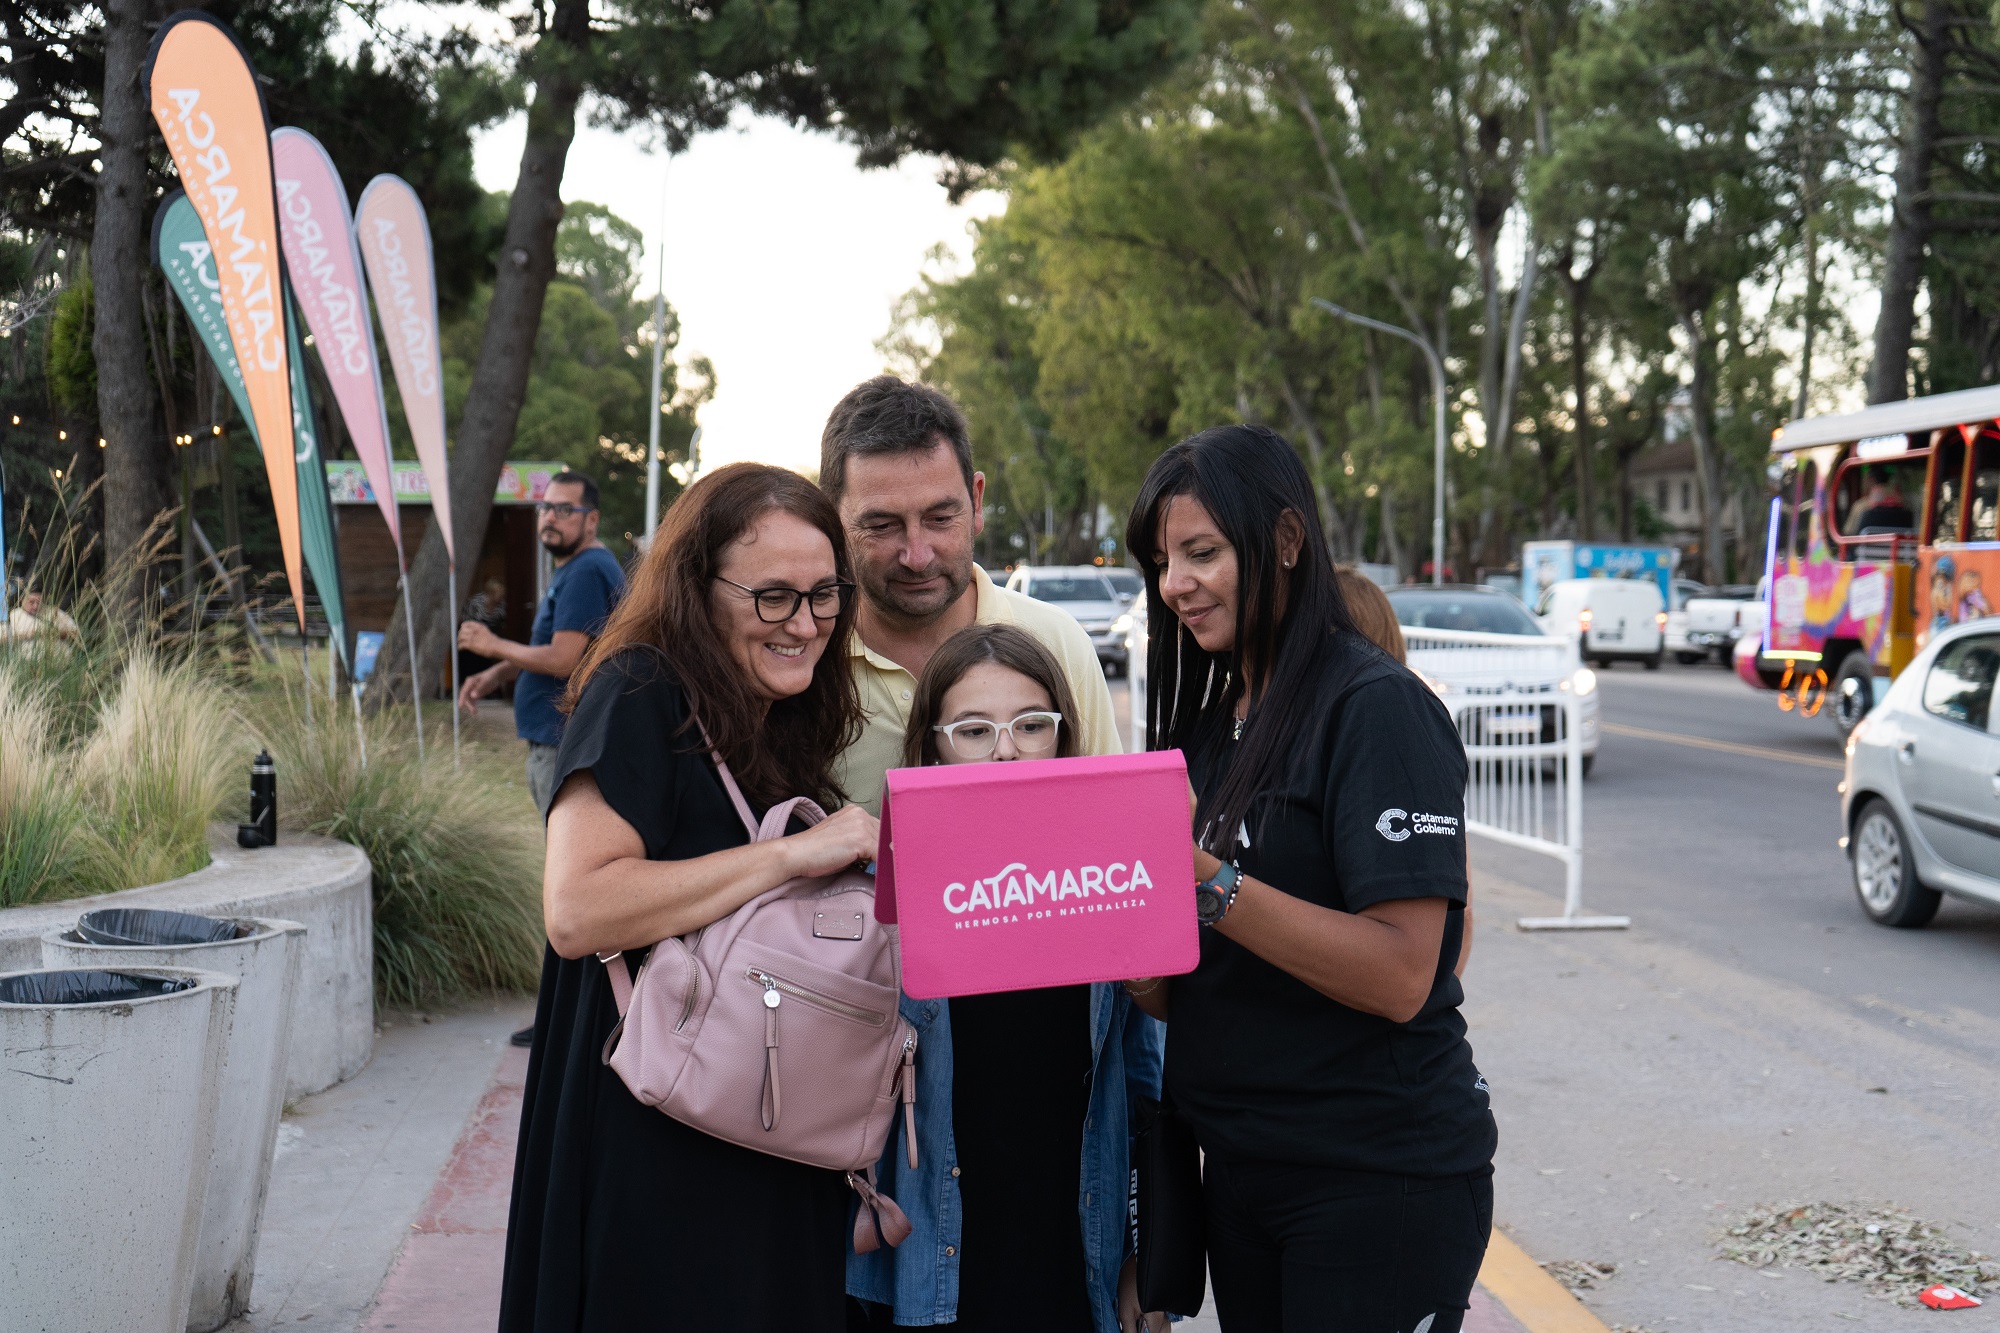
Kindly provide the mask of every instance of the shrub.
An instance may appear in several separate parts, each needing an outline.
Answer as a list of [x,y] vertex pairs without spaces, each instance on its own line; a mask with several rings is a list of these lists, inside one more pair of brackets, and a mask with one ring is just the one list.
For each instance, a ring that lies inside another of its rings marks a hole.
[[280,821],[291,827],[349,842],[367,854],[373,871],[375,986],[378,1003],[412,1006],[489,990],[530,991],[537,985],[544,937],[540,897],[542,853],[540,832],[514,766],[475,746],[467,746],[463,767],[455,771],[449,749],[439,745],[420,762],[403,712],[386,712],[364,722],[366,767],[353,711],[320,703],[308,724],[299,701],[289,693],[271,702],[251,725],[271,750],[278,772]]

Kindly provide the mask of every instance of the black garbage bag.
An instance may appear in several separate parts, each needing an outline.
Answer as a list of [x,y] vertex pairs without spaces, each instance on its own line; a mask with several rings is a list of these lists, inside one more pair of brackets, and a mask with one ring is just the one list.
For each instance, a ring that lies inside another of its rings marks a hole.
[[115,972],[99,970],[51,970],[0,977],[0,1003],[30,1005],[80,1005],[148,998],[196,988],[200,983],[197,978],[166,976],[137,972]]
[[155,909],[122,908],[97,910],[85,914],[78,920],[77,933],[87,942],[110,946],[162,946],[206,944],[240,938],[249,933],[248,927],[239,922],[194,914]]

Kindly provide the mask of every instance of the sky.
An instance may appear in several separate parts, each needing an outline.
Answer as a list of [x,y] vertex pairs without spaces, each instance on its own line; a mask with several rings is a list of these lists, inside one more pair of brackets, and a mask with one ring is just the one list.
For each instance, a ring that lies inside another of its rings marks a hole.
[[[702,470],[744,459],[815,470],[821,429],[829,409],[851,386],[885,368],[874,345],[890,328],[892,305],[924,275],[927,255],[940,241],[949,248],[951,272],[969,263],[972,219],[1002,211],[1004,197],[985,193],[954,207],[936,182],[937,162],[913,157],[893,168],[864,171],[855,165],[854,150],[831,136],[805,133],[778,122],[743,117],[734,128],[701,137],[676,159],[647,149],[644,136],[584,126],[569,152],[561,197],[603,204],[645,232],[648,246],[639,293],[650,300],[665,235],[665,293],[682,320],[681,357],[704,353],[715,365],[717,393],[700,414]],[[517,174],[526,121],[518,115],[475,138],[475,172],[484,189],[511,190]]]

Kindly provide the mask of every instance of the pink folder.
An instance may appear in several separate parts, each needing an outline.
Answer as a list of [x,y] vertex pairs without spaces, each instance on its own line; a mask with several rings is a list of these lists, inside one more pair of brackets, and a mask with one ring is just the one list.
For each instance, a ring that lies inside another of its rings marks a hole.
[[1178,750],[1131,755],[891,770],[887,776],[877,869],[876,916],[899,926],[904,988],[911,997],[932,998],[1190,972],[1199,958],[1185,762]]

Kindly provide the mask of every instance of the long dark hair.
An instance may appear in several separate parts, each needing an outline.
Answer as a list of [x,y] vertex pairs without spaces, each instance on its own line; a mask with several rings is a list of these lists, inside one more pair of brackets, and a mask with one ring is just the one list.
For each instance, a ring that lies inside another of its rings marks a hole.
[[[1276,786],[1300,737],[1317,728],[1329,699],[1321,678],[1337,634],[1356,630],[1337,581],[1309,476],[1295,449],[1269,428],[1239,425],[1209,428],[1170,447],[1147,471],[1127,527],[1127,542],[1144,570],[1150,626],[1148,719],[1152,748],[1190,750],[1217,737],[1246,688],[1245,661],[1261,676],[1259,695],[1225,779],[1201,812],[1197,837],[1212,853],[1225,858],[1238,830],[1260,818],[1259,797]],[[1206,653],[1167,606],[1160,592],[1160,532],[1169,501],[1184,495],[1201,503],[1235,551],[1238,567],[1235,649],[1223,654]],[[1289,512],[1304,542],[1293,569],[1281,569],[1277,551],[1280,523]]]
[[975,624],[954,634],[930,657],[916,691],[906,736],[902,765],[914,768],[938,762],[936,726],[941,719],[944,695],[974,667],[988,662],[1000,665],[1034,681],[1048,693],[1052,708],[1062,716],[1053,757],[1073,757],[1077,752],[1077,709],[1064,672],[1048,650],[1030,634],[1010,624]]
[[[809,796],[829,811],[841,802],[832,774],[835,757],[861,733],[861,709],[845,650],[855,611],[851,599],[832,624],[821,623],[827,645],[804,692],[770,704],[767,711],[724,646],[713,621],[711,589],[725,549],[769,513],[780,510],[811,524],[829,539],[839,580],[852,581],[845,540],[836,511],[819,489],[794,472],[759,464],[738,462],[700,478],[671,506],[620,602],[570,678],[563,708],[572,708],[592,674],[618,653],[634,648],[651,654],[672,672],[685,691],[692,710],[749,798],[765,806],[795,796]],[[692,720],[678,740],[689,748],[702,748]]]

